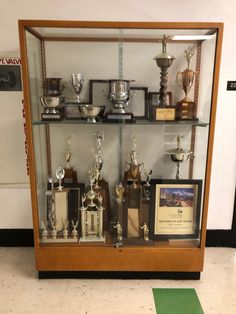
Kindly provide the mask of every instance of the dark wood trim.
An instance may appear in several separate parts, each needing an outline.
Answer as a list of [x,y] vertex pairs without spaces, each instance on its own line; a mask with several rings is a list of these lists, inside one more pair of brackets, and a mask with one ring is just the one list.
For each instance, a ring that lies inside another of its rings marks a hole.
[[115,272],[109,271],[81,271],[83,272],[77,271],[38,271],[38,279],[76,279],[80,278],[89,279],[163,279],[186,280],[200,280],[200,272],[149,272],[127,271],[119,271]]

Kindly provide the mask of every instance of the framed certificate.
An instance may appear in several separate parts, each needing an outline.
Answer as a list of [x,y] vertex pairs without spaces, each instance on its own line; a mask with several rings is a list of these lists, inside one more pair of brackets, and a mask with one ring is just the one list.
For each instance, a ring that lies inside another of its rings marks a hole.
[[202,180],[151,180],[151,201],[150,222],[151,234],[154,239],[179,239],[198,238],[199,234],[199,226],[201,206],[201,200]]

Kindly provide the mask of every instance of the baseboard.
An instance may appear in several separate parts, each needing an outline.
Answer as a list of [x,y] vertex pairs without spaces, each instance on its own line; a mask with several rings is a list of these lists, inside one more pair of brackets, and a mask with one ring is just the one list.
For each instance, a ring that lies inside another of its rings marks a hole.
[[[33,234],[33,229],[0,229],[0,246],[7,247],[30,247],[34,245]],[[234,231],[230,230],[207,230],[206,241],[206,247],[236,247],[236,235]]]
[[235,231],[231,230],[207,230],[206,239],[206,247],[230,247],[235,248],[236,246],[236,235]]
[[32,247],[34,246],[33,229],[0,229],[0,246],[5,247]]
[[154,272],[122,271],[67,271],[38,271],[38,279],[161,279],[184,280],[200,280],[200,272]]

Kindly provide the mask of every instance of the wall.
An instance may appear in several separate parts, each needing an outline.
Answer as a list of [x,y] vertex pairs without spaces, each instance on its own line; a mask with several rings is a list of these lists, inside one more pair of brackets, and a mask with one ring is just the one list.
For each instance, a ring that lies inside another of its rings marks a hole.
[[[224,22],[225,26],[220,77],[214,153],[212,168],[212,180],[210,198],[208,229],[230,229],[231,225],[236,176],[236,148],[235,141],[236,129],[235,118],[236,114],[235,99],[236,93],[226,91],[226,80],[235,80],[236,64],[233,59],[236,54],[236,42],[232,34],[235,23],[236,1],[205,0],[199,1],[191,0],[187,2],[183,0],[175,1],[166,1],[148,0],[144,2],[132,0],[106,0],[102,1],[90,0],[85,1],[77,0],[58,1],[53,0],[49,1],[22,0],[20,1],[0,2],[1,17],[0,22],[0,38],[2,38],[0,49],[0,56],[19,56],[17,19],[55,19],[88,20],[159,21],[201,21]],[[0,228],[31,228],[29,194],[28,187],[19,183],[15,186],[10,182],[0,182],[0,199],[1,203],[0,216]],[[25,170],[23,128],[19,122],[21,118],[20,101],[15,99],[12,93],[4,103],[9,103],[9,110],[2,111],[3,98],[0,93],[0,130],[1,150],[9,144],[13,148],[12,153],[17,155],[17,165],[20,169]],[[6,114],[11,117],[11,125],[4,124]],[[13,171],[10,163],[9,163],[9,172]],[[26,178],[21,178],[23,183]],[[14,130],[14,138],[12,135]]]

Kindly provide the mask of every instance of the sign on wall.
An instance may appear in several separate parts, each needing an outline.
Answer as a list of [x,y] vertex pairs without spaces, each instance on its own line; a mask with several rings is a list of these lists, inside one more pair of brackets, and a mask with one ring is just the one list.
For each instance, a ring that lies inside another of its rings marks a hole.
[[0,91],[20,91],[22,90],[21,77],[21,73],[20,66],[21,62],[20,58],[15,57],[0,57]]

